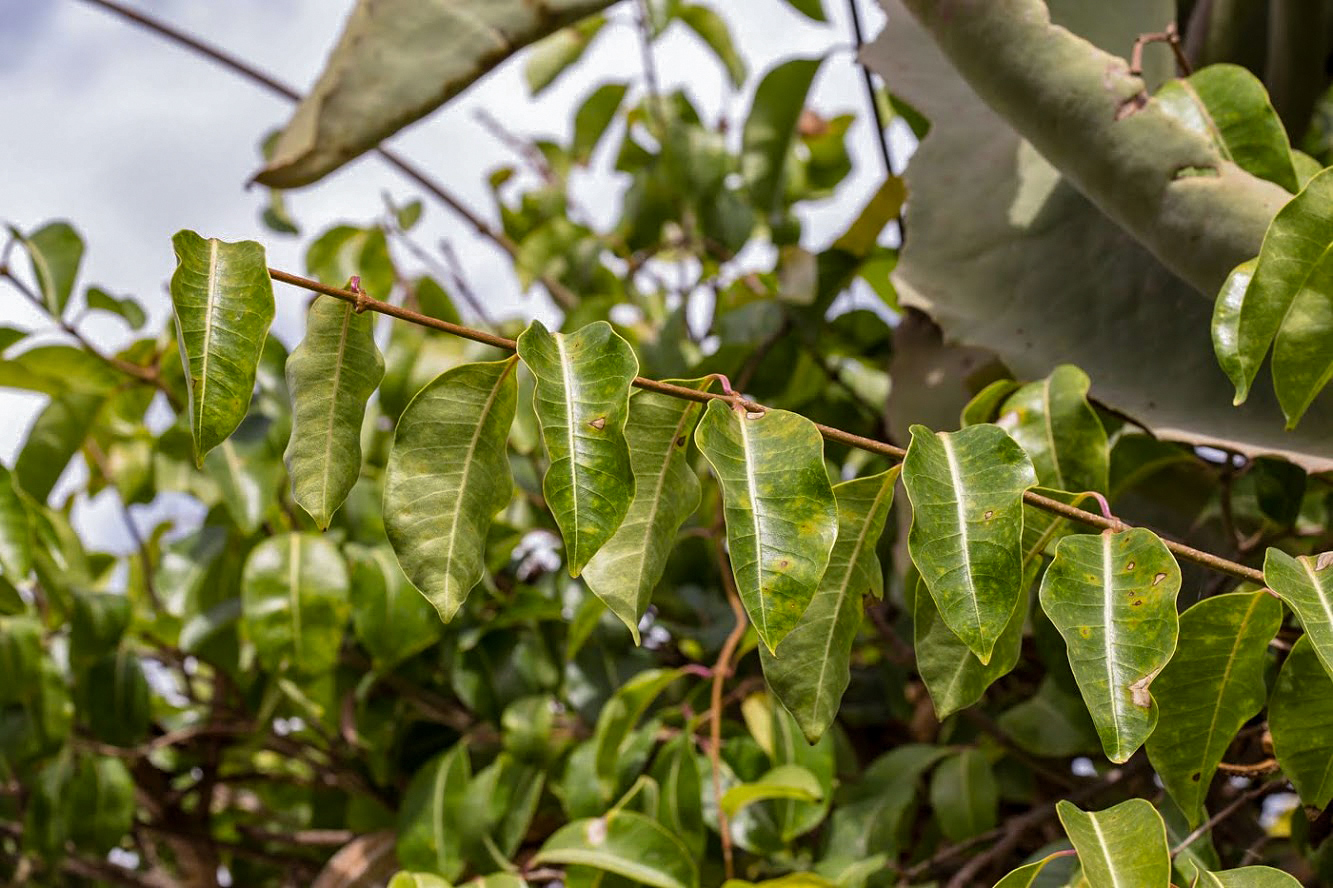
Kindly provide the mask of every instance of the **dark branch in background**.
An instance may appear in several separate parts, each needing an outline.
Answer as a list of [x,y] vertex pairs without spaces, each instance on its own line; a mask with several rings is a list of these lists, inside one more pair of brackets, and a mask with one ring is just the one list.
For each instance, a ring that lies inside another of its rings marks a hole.
[[857,0],[847,0],[853,30],[854,46],[857,57],[857,65],[860,69],[874,123],[877,140],[887,176],[894,175],[893,163],[888,141],[885,122],[882,117],[872,73],[860,59],[860,54],[865,43],[863,29]]
[[[300,101],[301,95],[296,90],[256,67],[219,48],[204,42],[168,24],[115,0],[82,0],[130,21],[195,52],[292,101]],[[481,235],[494,243],[515,259],[519,253],[518,246],[501,230],[493,228],[479,215],[413,164],[391,149],[381,146],[374,150],[390,165],[434,196],[457,214]],[[547,276],[538,277],[556,303],[566,310],[574,308],[578,302],[577,297],[561,283]]]
[[[275,269],[268,270],[274,280],[343,300],[354,305],[358,311],[369,310],[508,351],[515,350],[515,340],[430,317],[368,296],[364,293],[335,287]],[[1022,497],[1026,504],[1061,517],[1104,530],[1120,531],[1133,528],[1117,518],[1089,512],[1027,490]],[[1265,586],[1265,580],[1261,571],[1172,540],[1163,540],[1164,545],[1177,556],[1230,576]],[[818,423],[813,423],[826,440],[902,461],[908,451],[897,446]],[[633,382],[634,387],[700,403],[718,399],[733,403],[735,399],[726,394],[701,391],[643,377],[636,377]],[[749,410],[763,412],[767,407],[742,398],[739,402]]]

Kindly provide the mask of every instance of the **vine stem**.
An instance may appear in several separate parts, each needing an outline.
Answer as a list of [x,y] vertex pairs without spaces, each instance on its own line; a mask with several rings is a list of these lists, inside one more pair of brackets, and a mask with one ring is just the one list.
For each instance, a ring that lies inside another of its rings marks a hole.
[[[269,274],[274,280],[343,300],[358,307],[504,350],[515,351],[515,340],[441,320],[346,289],[331,286],[270,267]],[[1030,506],[1091,527],[1118,532],[1135,527],[1117,518],[1087,511],[1028,490],[1023,493],[1023,501]],[[1176,541],[1164,539],[1163,544],[1176,556],[1235,578],[1266,586],[1262,571]],[[738,404],[754,412],[763,412],[770,408],[756,402],[725,393],[701,391],[643,377],[635,377],[632,384],[638,388],[700,403],[717,400]],[[908,453],[904,448],[819,423],[813,423],[821,435],[827,440],[901,461]]]

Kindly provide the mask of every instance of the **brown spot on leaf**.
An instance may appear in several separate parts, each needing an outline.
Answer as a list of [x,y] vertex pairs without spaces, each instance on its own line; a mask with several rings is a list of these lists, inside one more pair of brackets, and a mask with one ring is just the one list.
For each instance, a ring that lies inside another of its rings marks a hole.
[[1161,583],[1168,575],[1164,572],[1160,572],[1155,575],[1151,585],[1155,586]]
[[777,563],[779,569],[785,569],[789,568],[791,563],[789,559],[785,558],[781,558]]
[[589,423],[592,427],[598,430],[605,429],[606,421],[605,417],[597,417]]
[[1126,570],[1134,570],[1136,566],[1136,562],[1130,560],[1126,566]]
[[1143,603],[1143,599],[1139,599],[1132,602],[1130,606],[1136,607],[1140,607]]
[[1156,672],[1137,681],[1130,685],[1131,698],[1134,705],[1143,708],[1148,709],[1151,705],[1151,696],[1148,689],[1151,682],[1155,677]]
[[675,443],[677,447],[685,447],[687,442],[687,436],[682,435],[677,438]]
[[1321,571],[1333,564],[1333,551],[1328,551],[1317,556],[1315,563],[1315,571]]
[[764,413],[761,411],[746,411],[746,418],[750,420],[756,420],[763,417]]
[[1191,776],[1191,780],[1194,782],[1200,782],[1201,778],[1201,772],[1194,772]]
[[987,510],[984,514],[984,520],[988,521],[992,519],[994,515],[994,510]]

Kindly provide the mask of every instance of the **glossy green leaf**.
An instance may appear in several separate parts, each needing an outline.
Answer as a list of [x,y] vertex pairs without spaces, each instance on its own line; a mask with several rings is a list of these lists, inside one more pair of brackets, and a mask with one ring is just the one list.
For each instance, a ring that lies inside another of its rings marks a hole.
[[371,297],[385,299],[397,282],[397,274],[388,247],[385,231],[380,226],[360,227],[344,224],[334,226],[321,233],[308,247],[305,259],[308,272],[323,283],[340,287],[347,285],[353,277],[359,278],[362,289]]
[[1109,452],[1106,433],[1098,416],[1086,399],[1091,382],[1082,370],[1067,364],[1058,367],[1044,380],[1022,386],[1007,397],[1001,405],[996,423],[1020,444],[1032,460],[1040,486],[1071,492],[1108,491]]
[[1020,867],[1012,871],[995,884],[994,888],[1032,888],[1048,865],[1057,860],[1070,856],[1074,852],[1068,851],[1061,851],[1049,855],[1037,861]]
[[953,433],[934,434],[921,425],[911,427],[911,442],[903,464],[903,481],[914,512],[908,539],[908,549],[945,623],[983,663],[987,664],[1024,588],[1021,544],[1023,523],[1022,492],[1037,483],[1032,463],[1019,445],[996,425],[974,425]]
[[523,73],[530,95],[537,97],[556,81],[563,73],[580,60],[606,23],[605,16],[591,16],[576,24],[561,29],[538,41],[528,53]]
[[726,817],[734,818],[741,809],[758,802],[776,799],[789,799],[808,802],[817,802],[823,798],[823,790],[817,777],[805,768],[795,765],[787,764],[775,767],[752,782],[743,783],[727,789],[721,797],[720,806]]
[[1325,306],[1333,289],[1333,264],[1328,221],[1329,206],[1333,205],[1333,172],[1325,171],[1311,179],[1302,191],[1278,211],[1266,233],[1250,283],[1238,301],[1235,294],[1240,282],[1235,271],[1221,290],[1214,318],[1214,344],[1222,366],[1236,387],[1236,404],[1242,403],[1271,345],[1275,389],[1290,429],[1333,374],[1333,338],[1327,334],[1333,322]]
[[248,412],[260,356],[276,309],[263,247],[254,242],[225,243],[216,239],[204,239],[193,231],[182,230],[172,238],[178,262],[170,287],[187,386],[191,434],[194,440],[196,464],[202,465],[204,456],[233,432]]
[[[639,624],[664,571],[681,525],[697,509],[701,496],[698,478],[688,461],[688,444],[703,408],[701,404],[653,392],[637,390],[629,400],[629,417],[625,432],[634,479],[634,498],[619,528],[588,562],[582,576],[592,591],[626,624],[635,640],[639,642]],[[706,391],[711,379],[675,381],[675,384]]]
[[753,204],[763,215],[777,212],[782,198],[788,158],[796,133],[796,126],[806,101],[806,97],[821,63],[822,58],[804,59],[798,58],[783,62],[766,73],[757,88],[742,134],[743,164]]
[[563,535],[570,574],[577,577],[596,552],[613,536],[628,512],[636,488],[625,431],[630,387],[639,367],[631,347],[605,321],[594,322],[570,334],[552,333],[535,320],[517,340],[517,353],[538,380],[533,400],[550,462],[542,485],[545,498]]
[[1333,678],[1333,554],[1327,553],[1316,556],[1291,556],[1275,548],[1268,548],[1264,564],[1265,582],[1295,613],[1325,669]]
[[117,297],[98,287],[89,287],[85,295],[87,306],[90,310],[103,311],[120,317],[134,330],[139,330],[147,321],[147,315],[137,300],[129,296]]
[[1004,401],[1024,385],[1012,379],[1000,379],[988,384],[969,401],[960,413],[960,426],[966,426],[994,422]]
[[385,471],[384,516],[387,535],[404,573],[435,607],[441,619],[448,622],[485,573],[485,540],[494,515],[509,502],[514,488],[505,444],[516,408],[515,358],[504,361],[463,365],[443,373],[418,393],[400,418]]
[[102,402],[99,396],[77,391],[70,391],[52,398],[39,414],[15,463],[13,477],[23,491],[39,502],[46,502],[69,463],[84,445]]
[[1231,64],[1214,64],[1204,67],[1187,78],[1167,81],[1154,96],[1164,110],[1213,142],[1223,158],[1230,160],[1251,174],[1272,182],[1293,193],[1299,188],[1291,150],[1285,129],[1270,101],[1262,81],[1243,66]]
[[1071,669],[1096,727],[1106,754],[1115,763],[1125,762],[1151,734],[1158,718],[1158,707],[1148,687],[1176,651],[1178,624],[1176,601],[1181,582],[1180,570],[1171,554],[1153,532],[1138,528],[1119,533],[1068,536],[1061,540],[1039,588],[1041,605],[1066,642]]
[[1264,590],[1248,593],[1241,592],[1204,599],[1181,614],[1177,652],[1153,683],[1152,692],[1159,706],[1158,724],[1146,744],[1147,754],[1165,786],[1194,828],[1207,816],[1203,804],[1219,762],[1240,728],[1263,708],[1267,693],[1264,677],[1267,647],[1283,621],[1281,604]]
[[69,839],[82,850],[103,855],[112,848],[117,847],[130,831],[134,823],[135,807],[135,782],[128,768],[120,759],[107,756],[81,759],[76,767],[67,787],[64,804]]
[[654,888],[698,888],[699,876],[694,857],[678,837],[658,822],[638,813],[619,809],[599,818],[574,821],[562,827],[547,839],[533,860],[536,864],[583,865],[624,877]]
[[31,263],[32,273],[44,306],[53,318],[61,318],[69,301],[84,251],[84,244],[80,234],[67,222],[54,221],[25,236],[11,228],[12,232],[25,247]]
[[1142,799],[1132,799],[1101,811],[1085,813],[1066,800],[1057,803],[1057,813],[1078,855],[1084,876],[1090,886],[1121,886],[1137,888],[1169,888],[1171,864],[1163,821],[1150,803]]
[[657,818],[685,843],[697,857],[703,853],[705,839],[701,793],[701,775],[694,752],[691,737],[681,734],[664,744],[657,754],[651,773],[660,789]]
[[611,0],[539,0],[498,4],[493,0],[457,0],[423,5],[415,0],[361,0],[353,9],[318,81],[304,98],[276,141],[272,158],[255,180],[274,188],[290,188],[310,184],[372,148],[397,131],[428,114],[525,45],[604,8]]
[[817,22],[826,22],[827,18],[823,5],[823,0],[786,0],[788,5],[799,12],[803,15]]
[[[917,670],[930,695],[937,718],[941,720],[978,702],[991,684],[1014,669],[1021,653],[1023,628],[1028,608],[1028,594],[1019,595],[995,645],[990,661],[984,664],[943,621],[933,598],[922,583],[918,581],[913,601],[913,631]],[[1028,575],[1035,578],[1035,564]],[[1025,589],[1032,584],[1025,581]]]
[[330,671],[337,662],[349,609],[347,568],[340,553],[329,540],[314,534],[289,533],[265,539],[249,553],[241,580],[244,634],[255,647],[259,663],[269,671],[291,670],[308,676]]
[[676,18],[696,33],[715,54],[726,70],[732,86],[738,89],[743,85],[746,78],[746,67],[743,59],[737,50],[726,22],[717,12],[706,6],[695,4],[685,4],[676,9]]
[[381,545],[373,548],[365,547],[349,548],[350,597],[355,635],[379,668],[387,668],[420,652],[439,640],[441,624],[427,601],[412,586],[389,548]]
[[956,755],[946,758],[935,770],[932,776],[929,795],[932,811],[946,837],[953,841],[961,841],[981,833],[995,826],[998,818],[999,790],[989,762],[983,753],[975,749],[964,749]]
[[606,131],[614,119],[628,90],[628,82],[609,82],[601,85],[588,96],[575,113],[573,137],[570,150],[572,159],[578,163],[587,164],[591,159]]
[[21,496],[13,475],[8,468],[0,466],[0,575],[16,584],[25,579],[32,568],[32,561],[30,521],[27,508]]
[[862,600],[866,595],[883,596],[883,570],[875,551],[891,506],[900,466],[876,475],[847,481],[832,487],[838,510],[837,537],[827,567],[813,599],[790,634],[783,640],[777,657],[761,646],[760,655],[764,675],[770,689],[797,721],[810,743],[818,740],[836,717],[843,695],[849,683],[852,649],[862,616]]
[[1317,655],[1316,648],[1308,634],[1297,639],[1282,667],[1269,702],[1268,720],[1275,756],[1285,776],[1291,780],[1304,804],[1324,809],[1333,799],[1333,681]]
[[738,593],[762,643],[774,654],[780,642],[797,626],[815,593],[828,565],[837,533],[838,512],[823,460],[823,440],[812,422],[799,415],[778,409],[754,414],[716,399],[708,404],[696,431],[696,441],[722,486],[729,555]]
[[1249,866],[1229,870],[1214,872],[1199,872],[1199,879],[1194,888],[1299,888],[1302,883],[1293,876],[1285,872],[1267,866]]
[[640,672],[617,689],[602,708],[594,732],[595,766],[597,775],[608,787],[616,784],[621,762],[632,739],[631,735],[635,727],[659,695],[684,674],[681,670],[651,669]]
[[402,866],[440,875],[452,880],[462,874],[465,864],[462,856],[459,817],[466,787],[471,779],[470,763],[466,744],[459,743],[422,766],[413,777],[407,789],[398,817],[397,857]]
[[367,402],[384,376],[384,361],[373,339],[373,314],[356,312],[353,305],[321,294],[310,306],[304,339],[287,360],[286,377],[293,401],[292,433],[284,458],[292,479],[292,497],[314,520],[324,530],[360,475],[362,461],[361,434]]

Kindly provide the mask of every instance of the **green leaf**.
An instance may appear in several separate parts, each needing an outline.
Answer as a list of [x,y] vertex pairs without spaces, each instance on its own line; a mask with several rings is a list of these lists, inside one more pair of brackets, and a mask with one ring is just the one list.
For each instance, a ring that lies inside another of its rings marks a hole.
[[82,448],[102,402],[99,396],[76,391],[71,391],[53,398],[39,414],[15,463],[13,477],[27,494],[39,502],[45,502],[70,461]]
[[1293,876],[1285,872],[1265,866],[1249,866],[1218,872],[1200,872],[1196,888],[1298,888],[1302,883]]
[[1333,720],[1333,682],[1317,655],[1316,648],[1308,634],[1297,639],[1282,667],[1269,702],[1268,720],[1276,759],[1286,777],[1290,779],[1304,804],[1322,809],[1333,801]]
[[430,604],[413,588],[389,548],[381,545],[373,548],[359,546],[349,549],[350,597],[354,630],[357,638],[370,654],[378,668],[386,669],[420,652],[439,640],[441,624],[432,611]]
[[1069,856],[1075,852],[1061,851],[1049,855],[1037,861],[1020,867],[1012,871],[995,884],[994,888],[1032,888],[1044,869],[1054,861]]
[[[636,391],[630,399],[625,436],[628,443],[635,493],[629,509],[617,530],[588,563],[582,575],[589,588],[627,625],[637,645],[639,638],[638,625],[663,574],[680,526],[697,509],[701,496],[699,480],[688,460],[688,445],[703,405],[650,391]],[[696,390],[707,390],[712,378],[672,382]]]
[[716,55],[725,68],[733,88],[739,89],[743,85],[746,78],[746,67],[743,59],[734,45],[730,31],[724,19],[711,8],[696,4],[685,4],[677,9],[675,17],[695,32]]
[[57,221],[49,223],[26,236],[11,227],[11,232],[25,247],[30,259],[33,275],[46,310],[54,319],[62,316],[70,298],[84,251],[84,242],[76,230],[67,222]]
[[847,481],[832,487],[838,511],[838,532],[829,563],[813,598],[795,627],[781,644],[779,657],[760,647],[762,670],[771,690],[797,721],[809,743],[817,742],[835,718],[849,681],[852,649],[862,616],[862,600],[865,595],[883,596],[883,570],[875,551],[891,506],[900,466],[876,475]]
[[737,785],[726,790],[720,800],[721,811],[729,818],[734,818],[741,809],[761,801],[776,799],[789,799],[807,802],[817,802],[823,798],[823,790],[816,776],[806,769],[797,765],[786,764],[775,767],[754,781]]
[[1039,593],[1042,607],[1064,639],[1068,649],[1070,665],[1108,757],[1117,764],[1126,761],[1153,732],[1159,709],[1148,688],[1176,650],[1178,626],[1176,599],[1181,583],[1180,570],[1170,552],[1152,531],[1136,528],[1123,532],[1064,537],[1057,546],[1055,557],[1044,575]]
[[249,553],[241,580],[243,631],[255,648],[260,665],[274,673],[286,668],[308,676],[329,671],[336,665],[349,609],[347,568],[339,552],[329,540],[314,534],[287,533],[263,541]]
[[140,659],[123,644],[115,651],[92,664],[81,678],[78,686],[80,715],[96,738],[112,745],[130,748],[146,738],[150,724],[150,690]]
[[0,684],[0,704],[20,702],[26,699],[32,687],[39,682],[43,657],[43,632],[41,623],[33,617],[25,616],[0,617],[0,673],[6,676],[7,680]]
[[895,859],[899,855],[907,816],[913,810],[919,778],[930,768],[951,752],[948,748],[923,744],[906,744],[882,755],[869,765],[860,777],[841,789],[828,826],[828,857],[862,858],[879,849]]
[[663,745],[656,756],[651,773],[660,789],[657,819],[689,846],[696,857],[702,854],[705,840],[701,794],[701,777],[690,736],[681,733]]
[[983,753],[975,749],[966,749],[946,759],[935,769],[930,786],[930,799],[932,810],[945,836],[955,842],[970,838],[995,826],[998,819],[999,790],[989,762]]
[[824,467],[822,438],[814,424],[800,415],[781,410],[752,413],[719,400],[710,401],[695,433],[699,448],[712,467],[722,488],[729,555],[738,593],[762,643],[774,654],[780,642],[794,629],[813,598],[828,565],[837,534],[838,514],[833,492]]
[[1164,785],[1184,813],[1192,829],[1205,819],[1204,801],[1219,762],[1240,728],[1263,708],[1267,692],[1264,677],[1267,647],[1282,623],[1282,606],[1265,590],[1250,593],[1236,593],[1204,599],[1184,612],[1180,619],[1177,653],[1153,683],[1153,695],[1159,704],[1159,722],[1146,744],[1147,754]]
[[13,475],[8,468],[0,466],[0,575],[14,583],[22,582],[32,569],[32,546],[29,514]]
[[121,843],[134,824],[135,805],[135,782],[128,768],[118,758],[100,756],[82,759],[76,767],[68,786],[64,800],[69,839],[81,849],[97,854],[104,854]]
[[652,669],[640,672],[617,689],[604,705],[598,718],[594,734],[595,770],[600,780],[613,791],[627,746],[632,742],[632,731],[656,698],[685,673],[680,670]]
[[1328,332],[1333,322],[1323,307],[1333,289],[1333,254],[1328,227],[1328,208],[1333,202],[1333,170],[1317,174],[1298,195],[1278,211],[1266,233],[1251,280],[1237,304],[1238,273],[1234,270],[1219,294],[1214,323],[1214,340],[1220,363],[1236,387],[1235,404],[1246,400],[1250,387],[1269,348],[1273,347],[1274,388],[1291,429],[1333,373],[1333,346]]
[[510,501],[514,486],[505,445],[516,407],[515,358],[497,362],[467,364],[442,373],[418,393],[401,416],[385,470],[384,515],[386,531],[398,561],[414,586],[434,605],[441,619],[448,623],[485,572],[485,541],[493,516]]
[[1293,557],[1271,546],[1266,553],[1264,568],[1265,582],[1295,613],[1325,669],[1333,678],[1333,569],[1333,554],[1325,553],[1318,556],[1303,556]]
[[1262,81],[1244,67],[1232,64],[1214,64],[1201,69],[1186,79],[1169,81],[1160,88],[1154,97],[1167,112],[1212,141],[1224,159],[1230,160],[1251,174],[1274,183],[1293,193],[1299,190],[1292,154],[1285,129],[1270,101]]
[[1021,386],[1004,400],[995,422],[1020,444],[1032,460],[1040,486],[1073,492],[1093,491],[1106,492],[1108,488],[1109,450],[1107,435],[1098,416],[1086,399],[1091,382],[1082,370],[1068,364],[1057,367],[1045,380]]
[[292,188],[314,182],[367,151],[407,125],[425,116],[523,47],[608,6],[611,0],[546,0],[496,7],[493,0],[461,0],[423,5],[415,0],[358,0],[314,87],[306,94],[276,142],[271,159],[255,180],[274,188]]
[[1024,574],[1020,547],[1023,527],[1022,492],[1037,483],[1032,463],[1019,445],[996,425],[974,425],[953,433],[933,434],[923,426],[911,426],[911,442],[903,464],[903,481],[914,511],[908,542],[909,551],[948,628],[961,639],[983,664],[987,664],[1022,592]]
[[262,416],[252,414],[244,420],[232,437],[224,440],[204,458],[204,470],[216,484],[224,504],[234,523],[247,537],[259,530],[270,507],[277,501],[282,484],[283,466],[267,439],[270,425]]
[[129,296],[118,298],[98,287],[89,287],[84,296],[89,309],[107,312],[122,318],[133,330],[140,330],[148,320],[143,308],[134,298]]
[[579,61],[606,23],[605,16],[598,15],[587,18],[575,25],[563,28],[538,41],[528,53],[523,73],[531,96],[535,98],[555,82],[559,76]]
[[1068,801],[1057,802],[1057,813],[1077,852],[1087,884],[1094,886],[1133,886],[1137,888],[1169,888],[1171,865],[1164,824],[1150,803],[1142,799],[1132,799],[1099,812],[1083,812]]
[[249,240],[232,244],[204,238],[192,231],[182,230],[172,238],[178,264],[170,285],[183,364],[186,374],[191,434],[194,441],[196,464],[202,466],[204,456],[234,431],[248,411],[260,356],[276,309],[263,246]]
[[367,402],[384,375],[384,361],[373,339],[373,315],[356,312],[353,305],[321,294],[310,306],[305,337],[286,362],[286,379],[293,398],[293,425],[285,458],[292,480],[293,499],[314,519],[320,528],[325,530],[359,476],[362,462],[361,433]]
[[353,277],[359,277],[363,290],[373,297],[386,298],[397,281],[397,275],[390,255],[384,230],[379,226],[365,228],[343,224],[328,229],[312,242],[306,253],[306,265],[310,274],[326,284],[343,287]]
[[639,369],[631,346],[604,321],[594,322],[570,334],[551,333],[536,320],[518,337],[517,353],[538,380],[533,399],[550,462],[543,483],[544,496],[563,535],[570,575],[577,577],[595,553],[613,536],[628,512],[636,488],[625,431],[630,387]]
[[400,871],[394,875],[388,884],[387,888],[453,888],[450,882],[438,876],[428,873]]
[[584,164],[589,163],[607,129],[615,117],[628,89],[628,82],[609,82],[601,85],[580,105],[574,116],[574,129],[571,147],[571,158],[574,162]]
[[[935,601],[922,582],[918,580],[913,601],[914,648],[918,672],[930,695],[937,719],[941,720],[978,702],[991,684],[1014,669],[1021,654],[1023,628],[1028,608],[1028,594],[1019,594],[997,641],[989,662],[983,664],[973,651],[943,622]],[[1035,578],[1035,563],[1028,573],[1028,578]],[[1031,586],[1030,579],[1024,579],[1024,590]]]
[[618,810],[596,819],[577,820],[562,827],[547,839],[533,860],[533,864],[579,865],[588,866],[658,888],[698,888],[699,877],[694,857],[680,839],[658,822],[638,813]]
[[463,873],[465,863],[461,851],[461,839],[459,817],[466,788],[472,777],[467,747],[460,742],[424,764],[414,775],[408,787],[398,816],[396,853],[401,865],[454,880]]
[[826,22],[827,18],[823,6],[823,0],[786,0],[788,5],[799,12],[803,15],[817,22]]
[[743,128],[742,145],[745,172],[754,206],[764,215],[776,213],[781,203],[788,158],[796,132],[796,126],[815,76],[822,62],[822,58],[804,59],[797,58],[781,63],[766,73],[756,90],[751,109]]
[[122,593],[75,590],[73,596],[73,605],[69,620],[70,631],[69,642],[69,652],[71,664],[77,670],[113,651],[119,644],[129,624],[131,616],[131,601]]
[[1066,691],[1059,682],[1048,676],[1043,678],[1036,693],[1000,715],[997,722],[1019,747],[1035,755],[1054,758],[1064,758],[1092,753],[1100,749],[1100,741],[1087,709],[1082,700],[1077,694]]

